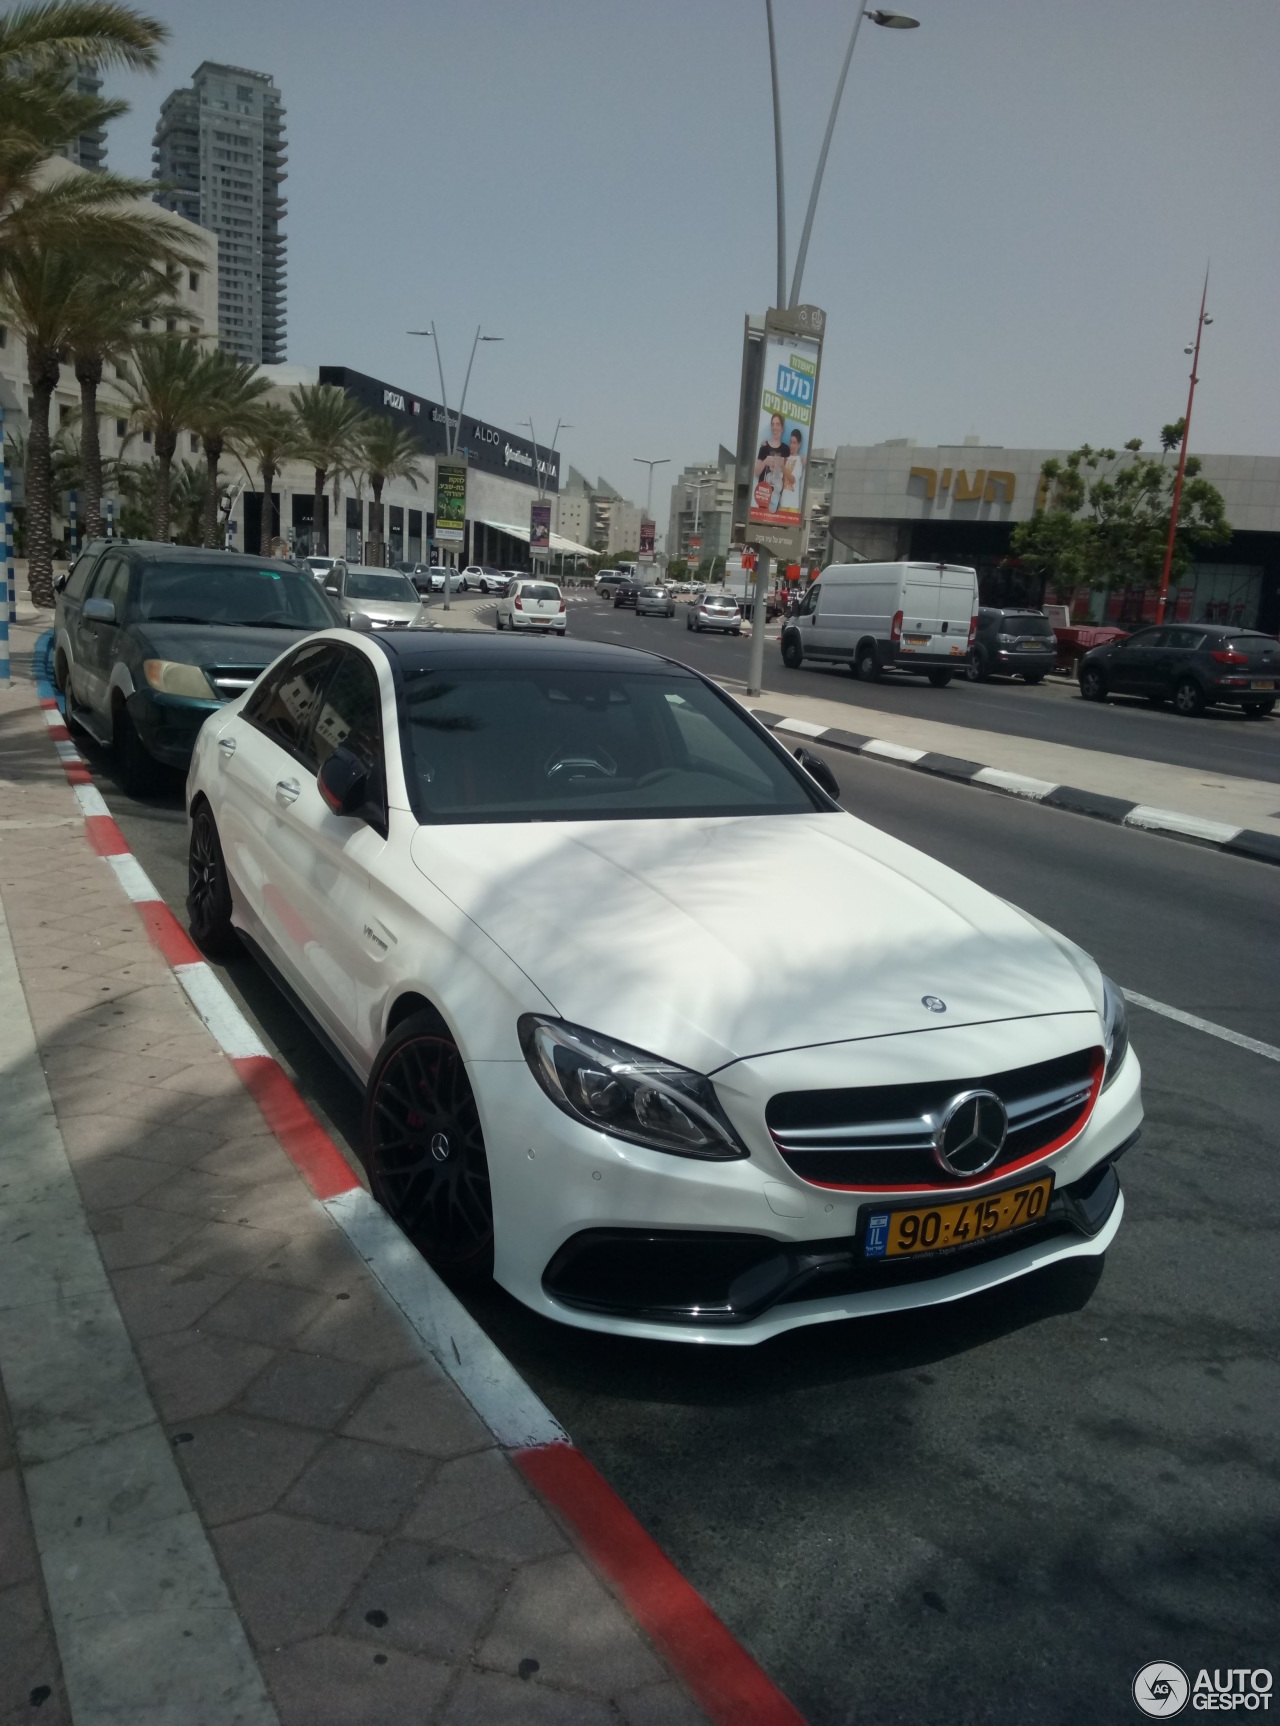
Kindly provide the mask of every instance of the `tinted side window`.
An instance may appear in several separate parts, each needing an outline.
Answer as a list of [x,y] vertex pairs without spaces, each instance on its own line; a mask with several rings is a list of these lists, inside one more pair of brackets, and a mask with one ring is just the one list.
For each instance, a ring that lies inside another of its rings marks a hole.
[[338,652],[331,642],[323,642],[301,646],[258,685],[245,708],[245,718],[314,772],[318,766],[310,738],[311,725],[319,699]]
[[369,765],[380,764],[382,751],[381,700],[375,669],[361,653],[349,650],[339,650],[337,664],[324,690],[314,727],[312,745],[318,768],[335,748],[344,746]]
[[107,554],[98,562],[86,597],[108,600],[115,605],[117,622],[122,622],[129,588],[129,564],[121,554]]
[[820,592],[820,583],[816,583],[808,589],[799,611],[805,615],[817,611]]
[[1169,630],[1162,628],[1158,628],[1136,632],[1127,642],[1119,644],[1121,647],[1146,648],[1162,647],[1168,643]]
[[91,577],[103,554],[96,553],[90,554],[86,553],[79,558],[69,576],[65,590],[67,597],[78,600],[84,597]]
[[1183,627],[1169,629],[1168,634],[1167,646],[1185,650],[1194,650],[1202,646],[1204,641],[1204,631],[1192,628]]

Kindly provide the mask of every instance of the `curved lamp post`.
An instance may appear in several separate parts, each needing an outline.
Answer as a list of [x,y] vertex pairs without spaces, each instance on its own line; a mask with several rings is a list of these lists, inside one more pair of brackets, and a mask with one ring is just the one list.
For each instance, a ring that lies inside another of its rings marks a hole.
[[1161,580],[1156,622],[1165,623],[1168,590],[1182,493],[1195,388],[1198,381],[1198,368],[1201,340],[1204,328],[1214,320],[1206,314],[1207,290],[1209,271],[1207,266],[1201,305],[1194,343],[1184,349],[1185,353],[1192,356],[1189,393],[1171,509],[1171,517]]

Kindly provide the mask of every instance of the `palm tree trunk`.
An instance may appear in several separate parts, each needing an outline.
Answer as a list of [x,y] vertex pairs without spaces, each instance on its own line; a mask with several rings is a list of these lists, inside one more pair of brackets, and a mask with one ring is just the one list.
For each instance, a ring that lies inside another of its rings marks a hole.
[[261,471],[263,494],[259,546],[259,555],[264,558],[270,557],[272,547],[272,492],[276,471],[275,465],[267,460],[261,463]]
[[324,490],[327,469],[323,467],[316,467],[314,471],[315,485],[313,504],[313,516],[310,551],[312,555],[328,555],[328,539],[326,534],[322,545],[321,540],[321,526],[323,518]]
[[218,476],[220,461],[225,442],[219,435],[203,439],[207,473],[207,483],[204,513],[204,543],[207,547],[216,548],[218,544]]
[[103,537],[101,509],[102,489],[102,464],[97,399],[103,373],[103,362],[101,356],[76,354],[75,371],[80,388],[81,404],[81,431],[80,442],[83,513],[83,534],[86,541]]
[[36,349],[28,352],[28,376],[32,394],[32,409],[28,438],[25,476],[26,490],[25,526],[28,561],[28,584],[32,601],[38,607],[53,608],[54,603],[52,556],[52,471],[49,426],[50,403],[59,379],[59,362],[56,352]]
[[156,482],[153,521],[154,539],[165,544],[170,538],[170,509],[171,469],[177,443],[177,431],[157,432],[155,438],[156,460]]
[[371,564],[381,567],[385,565],[385,550],[383,532],[383,514],[382,495],[384,480],[382,475],[370,474],[370,482],[373,493],[373,501],[371,507],[371,554],[368,560]]

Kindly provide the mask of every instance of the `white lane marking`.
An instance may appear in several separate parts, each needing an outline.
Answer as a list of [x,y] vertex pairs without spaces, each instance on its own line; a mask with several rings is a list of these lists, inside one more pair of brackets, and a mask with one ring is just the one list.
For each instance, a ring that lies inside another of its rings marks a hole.
[[1126,988],[1123,992],[1127,1001],[1154,1013],[1274,1061],[1280,1062],[1280,1048],[1249,1037]]
[[569,1441],[565,1431],[508,1360],[465,1310],[383,1209],[362,1186],[325,1201],[323,1205],[438,1364],[461,1390],[501,1446],[513,1450]]
[[814,724],[800,719],[784,718],[775,724],[774,731],[786,731],[816,739],[824,735],[831,728]]
[[973,782],[984,784],[1007,791],[1015,795],[1038,800],[1043,798],[1057,788],[1055,783],[991,767],[984,767],[973,775]]
[[200,961],[173,966],[173,971],[199,1016],[226,1055],[231,1058],[272,1057],[237,1004],[207,963]]
[[861,753],[909,763],[917,762],[928,752],[926,751],[878,739],[872,739],[861,746]]
[[77,785],[72,788],[83,816],[88,817],[110,816],[110,810],[98,789],[92,785]]
[[106,860],[112,867],[123,889],[130,900],[136,904],[160,900],[161,896],[135,857],[130,853],[107,856]]
[[1240,831],[1239,827],[1205,818],[1151,806],[1137,805],[1125,816],[1123,825],[1146,829],[1172,831],[1190,837],[1203,839],[1215,843],[1224,844],[1235,838]]

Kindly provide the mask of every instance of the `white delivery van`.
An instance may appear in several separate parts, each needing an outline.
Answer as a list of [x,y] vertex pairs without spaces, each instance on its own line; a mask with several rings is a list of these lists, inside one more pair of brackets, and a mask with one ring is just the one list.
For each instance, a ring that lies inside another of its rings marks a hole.
[[787,667],[798,668],[805,660],[847,663],[857,677],[873,681],[886,668],[926,675],[934,686],[943,687],[964,667],[976,626],[978,610],[976,571],[970,566],[905,562],[830,565],[807,591],[796,614],[786,618],[781,637],[782,658]]

